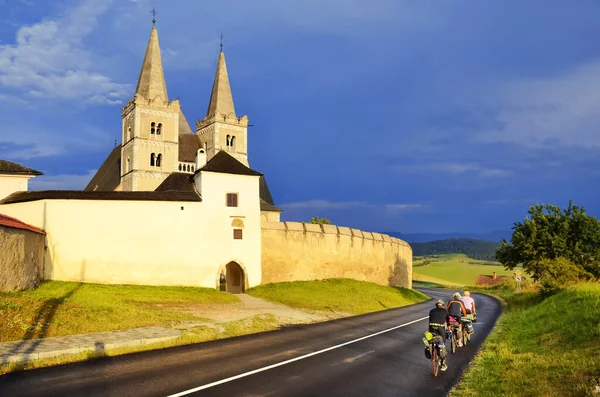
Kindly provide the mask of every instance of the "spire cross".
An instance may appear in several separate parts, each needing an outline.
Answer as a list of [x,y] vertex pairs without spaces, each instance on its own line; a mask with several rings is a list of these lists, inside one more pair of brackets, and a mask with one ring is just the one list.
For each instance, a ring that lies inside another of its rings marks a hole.
[[221,32],[220,39],[221,39],[220,42],[221,51],[222,51],[223,45],[223,35]]
[[153,26],[155,26],[156,22],[155,15],[156,17],[156,11],[154,6],[151,12],[153,16],[152,23],[153,21]]

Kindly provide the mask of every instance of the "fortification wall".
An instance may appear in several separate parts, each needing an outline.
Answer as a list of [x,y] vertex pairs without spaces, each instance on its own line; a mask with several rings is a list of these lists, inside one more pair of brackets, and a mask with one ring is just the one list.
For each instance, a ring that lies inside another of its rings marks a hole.
[[43,276],[43,264],[45,236],[41,234],[30,231],[0,226],[0,291],[8,291],[32,289],[38,286]]
[[270,222],[262,224],[262,284],[274,282],[309,280],[332,278],[349,278],[386,285],[412,288],[412,249],[405,241],[386,235],[338,226],[291,222]]

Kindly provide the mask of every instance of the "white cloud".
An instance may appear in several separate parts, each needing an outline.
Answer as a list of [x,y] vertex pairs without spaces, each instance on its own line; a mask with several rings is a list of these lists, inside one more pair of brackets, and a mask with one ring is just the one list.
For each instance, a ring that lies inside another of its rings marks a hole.
[[399,212],[414,209],[422,208],[425,206],[421,204],[371,204],[361,201],[339,202],[335,202],[324,200],[308,200],[310,201],[294,202],[281,205],[282,208],[289,209],[305,209],[328,210],[334,210],[360,208],[383,209],[390,212]]
[[474,140],[487,143],[500,142],[509,142],[533,148],[549,145],[596,147],[600,146],[600,134],[597,129],[600,124],[600,59],[580,65],[559,77],[518,81],[503,85],[497,94],[491,94],[489,100],[497,103],[492,105],[499,106],[500,110],[498,120],[502,127],[477,133]]
[[82,40],[96,29],[99,17],[110,7],[113,0],[84,0],[68,12],[64,18],[56,20],[46,20],[30,26],[21,27],[16,34],[16,44],[0,46],[0,85],[6,89],[11,89],[29,96],[40,97],[74,99],[82,99],[86,102],[96,104],[116,104],[121,102],[121,98],[129,92],[129,85],[115,83],[110,78],[95,71],[96,60]]
[[87,185],[98,170],[89,170],[86,174],[82,175],[69,174],[48,176],[44,175],[33,178],[29,181],[30,190],[83,190]]
[[429,173],[434,172],[451,174],[456,175],[460,175],[470,173],[480,177],[494,177],[507,176],[513,173],[512,171],[498,168],[489,168],[478,164],[443,162],[441,163],[420,164],[410,165],[398,165],[393,167],[393,170],[404,173]]

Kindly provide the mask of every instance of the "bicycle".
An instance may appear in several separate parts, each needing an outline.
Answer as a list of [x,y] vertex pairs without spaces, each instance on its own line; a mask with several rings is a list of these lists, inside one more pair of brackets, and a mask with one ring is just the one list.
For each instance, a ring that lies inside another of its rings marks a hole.
[[474,330],[472,325],[473,317],[472,315],[468,315],[467,317],[463,317],[461,318],[463,325],[463,344],[466,345],[468,341],[470,341],[471,334],[472,334]]
[[[451,338],[451,350],[453,354],[456,353],[456,350],[458,346],[458,342],[459,340],[458,336],[458,332],[460,328],[460,324],[458,322],[452,321],[449,326],[451,329],[451,334],[450,332]],[[464,336],[464,331],[463,333],[463,338]]]
[[434,335],[427,331],[423,340],[427,347],[426,353],[426,357],[431,359],[432,364],[432,368],[434,377],[437,377],[439,370],[441,366],[441,361],[445,356],[445,345],[442,337],[438,335]]

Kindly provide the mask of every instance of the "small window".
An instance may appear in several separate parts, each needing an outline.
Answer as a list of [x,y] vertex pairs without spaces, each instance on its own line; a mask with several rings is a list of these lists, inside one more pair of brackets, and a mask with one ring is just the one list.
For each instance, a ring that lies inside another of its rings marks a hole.
[[187,167],[187,171],[190,172],[190,166],[188,163]]
[[179,171],[182,171],[182,166],[183,165],[179,164]]
[[151,125],[151,134],[155,134],[156,130],[155,126],[156,126],[155,122],[152,122]]
[[162,154],[158,154],[156,158],[156,166],[158,167],[162,166],[161,165]]
[[242,239],[242,229],[233,229],[233,238],[236,239]]
[[235,149],[235,140],[236,140],[235,136],[232,136],[230,142],[230,147],[233,149]]
[[150,160],[150,166],[155,166],[155,153],[151,153]]
[[227,206],[230,207],[237,207],[238,205],[238,194],[236,193],[227,193]]
[[157,127],[156,132],[157,135],[161,135],[162,129],[162,123],[158,123]]
[[128,142],[131,138],[131,126],[129,126],[127,130],[127,140]]

